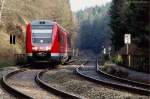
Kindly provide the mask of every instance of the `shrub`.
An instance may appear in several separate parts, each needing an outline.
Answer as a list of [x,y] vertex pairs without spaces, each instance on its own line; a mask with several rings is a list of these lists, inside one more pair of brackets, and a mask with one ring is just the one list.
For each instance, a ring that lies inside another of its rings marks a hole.
[[127,77],[128,75],[128,71],[125,70],[120,68],[119,67],[112,64],[105,64],[101,69],[101,70],[106,72],[107,73],[117,76],[122,77]]
[[113,57],[112,61],[117,64],[119,65],[123,63],[123,59],[121,55],[116,55],[118,56]]
[[106,66],[106,64],[101,68],[102,70],[103,71],[104,71],[110,74],[114,74],[115,73],[115,69],[111,66],[107,64]]

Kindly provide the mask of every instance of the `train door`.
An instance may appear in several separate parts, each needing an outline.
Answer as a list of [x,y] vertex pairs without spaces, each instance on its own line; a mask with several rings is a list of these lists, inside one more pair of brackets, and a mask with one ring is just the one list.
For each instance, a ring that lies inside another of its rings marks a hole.
[[61,54],[64,53],[64,36],[62,31],[60,29],[59,36],[60,46],[60,50]]

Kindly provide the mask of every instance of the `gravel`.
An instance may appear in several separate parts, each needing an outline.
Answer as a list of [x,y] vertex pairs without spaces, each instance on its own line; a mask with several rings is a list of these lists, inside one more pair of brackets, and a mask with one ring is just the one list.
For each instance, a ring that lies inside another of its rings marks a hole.
[[82,96],[83,97],[87,99],[149,99],[149,97],[147,96],[141,95],[130,93],[126,91],[122,91],[115,89],[103,86],[99,84],[96,84],[92,82],[86,80],[82,78],[81,78],[73,73],[75,66],[69,65],[68,66],[64,66],[53,70],[51,70],[44,74],[42,79],[49,84],[49,85],[64,91],[72,93],[76,95]]

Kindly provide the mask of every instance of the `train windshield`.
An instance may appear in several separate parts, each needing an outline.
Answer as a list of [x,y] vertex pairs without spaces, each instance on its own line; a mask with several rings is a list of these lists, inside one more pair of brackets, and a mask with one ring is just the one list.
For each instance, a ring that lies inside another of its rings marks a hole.
[[42,44],[46,44],[51,43],[52,39],[52,26],[45,26],[47,27],[41,26],[32,26],[32,42],[35,43]]

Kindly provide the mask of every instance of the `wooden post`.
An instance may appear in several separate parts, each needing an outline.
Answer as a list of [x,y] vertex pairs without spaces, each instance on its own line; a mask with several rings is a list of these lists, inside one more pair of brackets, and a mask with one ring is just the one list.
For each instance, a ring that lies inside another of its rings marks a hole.
[[129,53],[129,44],[125,44],[127,45],[127,56],[128,60],[127,58],[128,61],[128,65],[130,68],[131,64],[131,55]]
[[131,66],[131,55],[129,53],[128,58],[128,64],[130,68]]
[[127,46],[127,56],[129,52],[128,49],[128,44],[126,44]]

